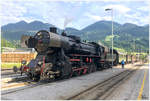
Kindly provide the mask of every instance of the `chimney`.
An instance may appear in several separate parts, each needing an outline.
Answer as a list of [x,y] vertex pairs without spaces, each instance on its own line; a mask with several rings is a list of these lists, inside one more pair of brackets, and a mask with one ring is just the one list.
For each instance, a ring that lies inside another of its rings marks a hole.
[[50,27],[50,32],[58,34],[57,33],[57,28],[55,27]]

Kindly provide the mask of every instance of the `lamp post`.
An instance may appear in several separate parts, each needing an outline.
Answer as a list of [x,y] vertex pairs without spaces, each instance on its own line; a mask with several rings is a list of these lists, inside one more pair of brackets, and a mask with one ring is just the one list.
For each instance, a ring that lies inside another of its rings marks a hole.
[[108,8],[104,10],[107,11],[111,11],[112,23],[112,68],[113,66],[113,9],[112,8]]

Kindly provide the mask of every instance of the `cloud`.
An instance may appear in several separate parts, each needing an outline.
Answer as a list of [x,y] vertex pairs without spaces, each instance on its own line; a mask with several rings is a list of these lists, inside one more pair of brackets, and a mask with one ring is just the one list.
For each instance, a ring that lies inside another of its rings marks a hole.
[[1,1],[1,11],[0,13],[2,25],[8,24],[9,23],[13,23],[17,22],[21,20],[24,20],[28,22],[36,20],[52,24],[60,28],[64,28],[64,24],[65,18],[69,19],[73,19],[68,25],[67,23],[67,27],[74,27],[79,29],[83,28],[88,25],[100,20],[111,20],[111,16],[110,12],[106,12],[105,9],[108,8],[113,8],[114,10],[114,20],[118,22],[119,23],[125,23],[129,21],[138,24],[144,24],[149,22],[150,21],[146,20],[148,15],[148,7],[145,3],[141,2],[135,2],[134,0],[134,6],[130,4],[132,3],[126,2],[109,2],[109,0],[107,2],[101,1],[92,1],[94,2],[86,1],[87,2],[83,1],[78,2],[74,1],[71,2],[67,1],[57,1],[39,0],[35,1],[25,0],[21,1],[17,0],[11,1],[13,0]]
[[144,25],[149,23],[150,19],[150,16],[147,16],[142,19],[138,21],[140,21],[138,24],[140,23],[140,25]]
[[23,15],[28,12],[27,11],[26,7],[20,5],[19,3],[10,1],[1,1],[1,8],[0,15],[2,24],[1,22],[2,26],[3,25],[8,23],[15,22],[22,20],[29,21],[27,20],[31,20],[30,17],[24,17]]
[[143,11],[148,12],[150,7],[148,6],[143,6],[136,9]]
[[101,16],[95,15],[88,13],[87,12],[85,16],[89,17],[89,18],[94,20],[95,21],[105,20],[109,20],[110,21],[112,19],[111,16]]
[[[50,3],[38,1],[28,1],[30,2],[22,1],[24,2],[17,1],[13,2],[15,1],[4,1],[2,2],[1,3],[1,9],[2,7],[0,14],[2,23],[0,24],[4,25],[8,23],[17,22],[23,20],[27,22],[31,22],[32,21],[37,20],[50,23],[52,22],[48,22],[52,20],[52,19],[55,20],[59,17],[61,17],[58,12],[58,10],[56,10],[51,14],[55,16],[52,18],[50,14],[52,13],[48,10],[50,9],[54,9],[53,10],[58,7],[56,6],[56,4],[51,4],[53,5],[49,6],[51,2]],[[53,21],[52,24],[54,23],[54,25],[56,21]],[[54,13],[55,12],[57,13]]]
[[1,5],[1,14],[0,12],[1,16],[5,16],[3,15],[8,16],[17,16],[15,17],[19,16],[23,16],[23,13],[26,13],[27,11],[25,7],[18,5],[12,2],[2,2]]
[[96,21],[102,20],[101,19],[101,17],[96,15],[93,15],[89,13],[86,13],[85,16],[86,16]]
[[140,14],[141,13],[137,12],[133,14],[129,14],[123,15],[126,17],[130,19],[140,19]]

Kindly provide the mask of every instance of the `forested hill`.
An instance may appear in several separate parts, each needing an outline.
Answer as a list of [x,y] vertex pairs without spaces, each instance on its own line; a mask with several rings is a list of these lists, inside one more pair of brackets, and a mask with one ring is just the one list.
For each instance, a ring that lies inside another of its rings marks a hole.
[[[141,26],[129,23],[123,24],[124,25],[114,22],[114,46],[118,48],[122,48],[129,51],[141,49],[148,50],[149,46],[149,25]],[[111,45],[111,21],[99,21],[97,22],[92,24],[80,30],[73,28],[67,28],[64,30],[68,33],[66,34],[71,34],[79,36],[83,39],[86,40],[92,41],[96,41],[96,42],[100,41],[104,44],[110,47]],[[6,38],[5,39],[10,41],[15,40],[20,40],[20,37],[24,34],[30,35],[34,35],[37,31],[42,30],[49,30],[49,27],[54,26],[54,25],[46,23],[44,23],[40,21],[34,21],[30,23],[28,23],[24,21],[20,21],[20,22],[8,24],[4,26],[3,25],[1,29],[2,33],[2,38]],[[61,32],[63,31],[60,29],[58,29],[59,34]]]

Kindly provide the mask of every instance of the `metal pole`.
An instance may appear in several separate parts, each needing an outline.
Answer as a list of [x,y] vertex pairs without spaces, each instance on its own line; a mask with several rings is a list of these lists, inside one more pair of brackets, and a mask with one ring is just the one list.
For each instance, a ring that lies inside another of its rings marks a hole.
[[109,9],[111,8],[108,8],[104,10],[107,11],[111,10],[112,22],[112,68],[113,66],[113,8]]
[[113,66],[113,9],[111,10],[112,12],[111,11],[112,14],[112,68]]

